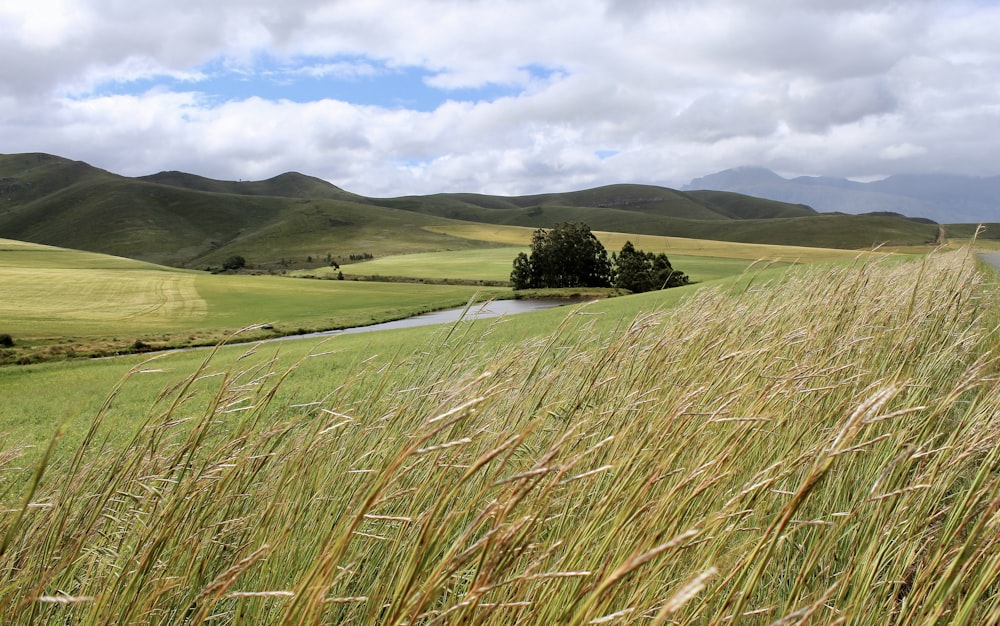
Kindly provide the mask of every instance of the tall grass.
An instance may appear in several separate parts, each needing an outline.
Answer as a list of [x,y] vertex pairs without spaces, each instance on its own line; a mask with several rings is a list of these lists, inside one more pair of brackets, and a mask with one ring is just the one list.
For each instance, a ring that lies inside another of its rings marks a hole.
[[585,307],[568,317],[556,332],[523,344],[498,348],[481,326],[455,326],[418,354],[398,354],[389,365],[359,361],[341,386],[293,405],[276,401],[276,392],[296,372],[276,371],[269,356],[250,352],[227,371],[215,372],[210,357],[196,375],[155,401],[140,434],[124,448],[102,444],[100,419],[75,457],[43,459],[36,482],[9,480],[0,530],[0,619],[3,623],[306,624],[885,624],[996,623],[1000,618],[1000,397],[997,370],[997,304],[968,255],[951,253],[919,262],[796,269],[770,285],[747,280],[739,290],[704,290],[673,311],[648,313],[610,333],[597,333]]

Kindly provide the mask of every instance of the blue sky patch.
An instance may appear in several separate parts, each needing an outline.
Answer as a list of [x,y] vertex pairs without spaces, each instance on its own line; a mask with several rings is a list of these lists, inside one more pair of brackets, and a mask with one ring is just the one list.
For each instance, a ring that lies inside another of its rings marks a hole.
[[[298,58],[290,62],[267,57],[256,59],[252,67],[231,66],[221,59],[214,60],[191,73],[195,78],[161,75],[129,81],[118,81],[101,85],[91,95],[140,94],[153,89],[200,92],[211,99],[221,101],[244,100],[254,96],[269,100],[286,100],[299,103],[333,99],[355,104],[426,111],[431,111],[447,101],[490,101],[522,93],[521,85],[488,83],[482,87],[449,89],[435,87],[426,82],[436,74],[422,67],[390,67],[378,61],[362,57],[318,58]],[[525,68],[535,77],[551,76],[551,71],[529,66]]]

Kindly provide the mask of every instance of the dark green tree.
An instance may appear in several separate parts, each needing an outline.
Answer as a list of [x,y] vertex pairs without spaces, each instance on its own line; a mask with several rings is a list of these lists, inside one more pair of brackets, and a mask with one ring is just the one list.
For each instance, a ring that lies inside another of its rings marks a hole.
[[523,289],[532,288],[535,282],[529,257],[525,252],[520,252],[514,260],[510,280],[515,289]]
[[650,273],[650,269],[645,253],[636,249],[631,242],[627,241],[619,253],[613,256],[616,277],[615,287],[638,293],[650,290],[653,279]]
[[239,255],[234,255],[229,257],[222,263],[222,270],[231,271],[240,269],[246,266],[246,261],[244,257]]
[[577,287],[610,287],[613,277],[612,266],[604,247],[586,224],[562,223],[550,229],[538,229],[533,233],[530,255],[521,252],[514,260],[510,280],[515,289]]
[[662,253],[645,252],[641,250],[637,250],[631,242],[627,241],[620,252],[613,256],[615,267],[615,286],[636,293],[662,289],[689,284],[689,279],[684,273],[673,268],[667,256]]
[[671,264],[666,254],[660,253],[653,255],[653,253],[647,253],[652,257],[651,263],[653,278],[653,289],[663,289],[686,285],[691,283],[689,279],[684,272],[674,269]]

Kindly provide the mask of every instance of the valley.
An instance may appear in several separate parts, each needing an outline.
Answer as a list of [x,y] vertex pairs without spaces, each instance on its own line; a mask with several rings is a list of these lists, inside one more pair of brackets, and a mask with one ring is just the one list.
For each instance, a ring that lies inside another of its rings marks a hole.
[[[361,198],[299,174],[253,183],[229,183],[173,173],[130,181],[55,158],[22,157],[0,205],[0,335],[11,338],[0,367],[0,557],[19,566],[0,568],[0,620],[4,623],[529,623],[991,623],[1000,618],[997,493],[1000,488],[999,277],[976,257],[996,250],[993,240],[928,243],[928,224],[891,216],[825,216],[771,203],[624,187],[517,199],[460,195],[386,201]],[[523,296],[506,285],[514,255],[527,249],[536,223],[552,219],[594,219],[596,237],[612,252],[627,242],[668,257],[694,284],[505,316],[364,333],[300,336],[311,331],[362,326],[438,309]],[[247,257],[244,270],[218,271],[231,254]]]

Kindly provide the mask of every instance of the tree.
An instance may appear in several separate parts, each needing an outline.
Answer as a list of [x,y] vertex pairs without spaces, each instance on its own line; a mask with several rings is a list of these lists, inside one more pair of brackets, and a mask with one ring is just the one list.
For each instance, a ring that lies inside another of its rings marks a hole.
[[530,255],[520,252],[514,260],[510,279],[514,289],[578,287],[610,287],[613,277],[612,266],[604,247],[586,224],[567,223],[557,225],[551,229],[539,229],[533,232]]
[[531,263],[529,257],[525,252],[520,252],[514,260],[513,265],[513,269],[510,276],[510,280],[515,289],[522,289],[531,288],[534,282]]
[[689,279],[684,273],[674,269],[665,253],[654,253],[637,250],[631,242],[627,241],[620,252],[613,256],[616,277],[615,286],[636,293],[662,289],[689,284]]
[[652,257],[652,271],[654,280],[653,285],[653,289],[663,289],[686,285],[691,283],[689,279],[684,272],[674,269],[665,253],[659,253]]
[[234,255],[227,258],[222,265],[222,269],[228,271],[233,271],[245,267],[246,263],[245,258],[239,255]]
[[627,241],[619,253],[613,256],[616,272],[615,286],[636,293],[649,291],[653,280],[645,253],[636,249],[631,242]]

